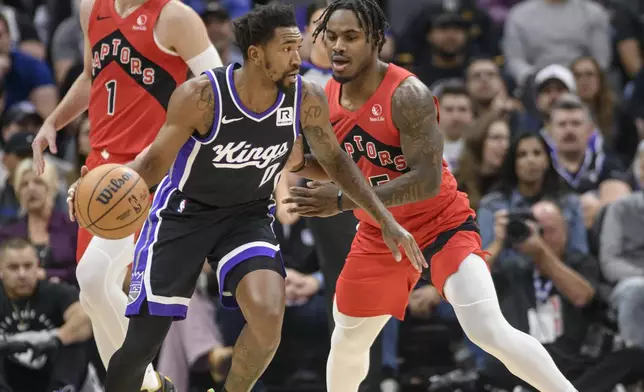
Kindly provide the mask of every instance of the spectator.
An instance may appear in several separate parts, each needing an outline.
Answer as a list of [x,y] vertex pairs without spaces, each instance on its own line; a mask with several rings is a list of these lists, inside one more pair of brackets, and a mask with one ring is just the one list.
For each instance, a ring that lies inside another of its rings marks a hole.
[[632,118],[622,107],[617,100],[613,91],[609,85],[606,75],[601,69],[594,58],[587,56],[583,56],[572,62],[571,69],[576,81],[577,91],[580,98],[590,109],[603,139],[603,146],[612,152],[619,152],[623,157],[623,161],[627,164],[631,162],[637,145],[639,141],[636,128]]
[[576,85],[574,76],[569,69],[560,65],[554,64],[541,69],[535,76],[534,85],[536,93],[535,100],[538,118],[530,118],[530,116],[524,121],[529,131],[542,131],[548,122],[551,109],[555,102],[563,95],[567,93],[576,93]]
[[439,127],[444,139],[443,157],[448,164],[451,171],[457,170],[460,157],[464,146],[468,131],[473,122],[472,102],[464,86],[460,83],[451,83],[443,86],[438,96],[441,110],[441,119]]
[[503,95],[507,96],[507,89],[501,75],[501,71],[499,67],[491,58],[485,57],[479,57],[471,60],[468,66],[465,74],[467,91],[472,100],[474,112],[477,117],[491,109],[493,101],[498,97]]
[[551,64],[569,65],[575,58],[587,53],[595,57],[603,69],[608,69],[611,61],[610,26],[608,14],[599,4],[584,0],[526,0],[514,6],[507,17],[504,31],[503,50],[510,74],[520,86],[526,85],[526,81],[540,69]]
[[229,12],[217,1],[210,1],[201,14],[201,16],[206,26],[209,37],[213,45],[217,50],[221,58],[224,65],[228,65],[234,63],[242,64],[243,60],[242,54],[238,48],[233,42],[234,38],[232,24]]
[[63,281],[76,285],[76,257],[77,225],[69,220],[67,213],[54,209],[54,202],[56,198],[64,200],[64,195],[57,193],[57,176],[51,165],[45,165],[45,171],[42,176],[38,176],[33,170],[33,162],[29,158],[19,164],[16,170],[13,184],[19,198],[21,209],[24,215],[16,222],[0,229],[0,240],[15,237],[27,239],[36,247],[41,264],[47,273],[47,278],[54,282]]
[[523,0],[477,0],[477,5],[482,9],[487,11],[490,16],[492,20],[498,28],[503,29],[507,16],[511,8]]
[[644,215],[644,192],[638,191],[611,204],[607,208],[601,229],[599,258],[605,278],[612,284],[616,285],[611,296],[611,302],[617,313],[617,319],[620,333],[627,343],[644,348],[644,330],[642,326],[644,322],[644,237],[642,233],[644,226],[642,219]]
[[84,46],[83,35],[80,23],[79,12],[80,0],[72,0],[73,10],[73,14],[62,22],[55,30],[53,37],[51,49],[51,53],[55,79],[58,85],[61,85],[68,72],[73,65],[83,60],[83,54]]
[[[561,371],[575,386],[579,391],[602,392],[613,390],[616,385],[636,382],[644,376],[644,352],[640,349],[630,349],[620,350],[597,358],[589,356],[584,350],[593,332],[591,327],[599,317],[595,305],[599,274],[597,261],[587,254],[567,251],[568,231],[565,219],[560,209],[552,202],[541,201],[535,204],[532,209],[534,220],[523,221],[529,231],[529,236],[515,245],[524,254],[530,257],[530,263],[506,263],[495,268],[495,276],[502,312],[510,324],[534,337],[544,345]],[[494,358],[488,356],[484,368],[485,378],[495,380],[490,384],[508,389],[522,383]]]
[[514,140],[508,151],[503,164],[501,182],[497,185],[498,190],[484,197],[477,212],[477,218],[481,231],[482,247],[490,253],[488,260],[494,266],[515,260],[525,260],[526,256],[516,251],[508,241],[506,229],[510,215],[519,215],[540,200],[554,200],[560,204],[565,218],[569,225],[568,251],[587,254],[589,250],[587,237],[579,197],[568,192],[566,187],[554,168],[544,139],[540,134],[522,133]]
[[631,192],[630,180],[619,160],[599,149],[589,147],[589,142],[593,134],[594,126],[589,109],[575,96],[563,96],[554,106],[551,111],[551,121],[549,129],[549,133],[554,143],[553,160],[556,170],[574,191],[583,196],[582,200],[586,225],[590,227],[600,207],[609,203]]
[[631,2],[612,0],[595,0],[606,8],[610,14],[613,31],[612,37],[613,65],[620,73],[620,86],[633,79],[642,67],[643,61],[641,42],[644,31],[637,13],[633,11],[633,4]]
[[38,37],[38,33],[30,16],[26,13],[9,5],[3,4],[0,7],[0,14],[5,18],[11,40],[11,46],[40,60],[45,60],[45,47]]
[[79,292],[71,286],[64,284],[57,284],[38,280],[38,258],[36,249],[25,240],[16,238],[5,241],[0,247],[0,276],[2,287],[0,302],[0,334],[5,347],[14,351],[4,355],[0,377],[0,385],[7,385],[14,391],[46,392],[57,391],[79,391],[85,379],[88,365],[87,342],[92,336],[90,320],[84,312],[78,301]]
[[473,125],[471,133],[466,139],[464,151],[461,156],[455,176],[460,190],[468,194],[471,208],[477,211],[480,201],[498,181],[500,177],[499,173],[509,145],[510,137],[510,129],[507,121],[497,117],[488,116],[478,120]]
[[44,118],[48,116],[55,107],[58,101],[58,96],[54,81],[50,71],[45,63],[25,53],[10,48],[10,38],[8,21],[0,14],[0,79],[5,85],[5,109],[9,108],[19,102],[27,100],[31,101],[35,106],[39,115]]
[[2,116],[2,139],[5,143],[11,136],[19,131],[24,131],[35,135],[43,124],[43,119],[37,112],[35,106],[29,102],[25,101],[18,103],[6,111]]
[[426,35],[427,43],[427,51],[420,54],[414,70],[419,79],[434,91],[440,82],[451,79],[462,79],[464,75],[468,56],[467,52],[469,35],[468,24],[459,14],[451,13],[441,13],[432,20],[427,27]]
[[32,157],[31,143],[33,142],[34,135],[26,132],[18,132],[12,136],[5,145],[5,150],[3,156],[3,168],[5,171],[5,177],[4,186],[0,194],[0,226],[4,226],[9,223],[14,221],[19,218],[20,205],[13,183],[15,176],[16,170],[22,161]]
[[[458,15],[466,25],[468,40],[467,49],[473,53],[495,57],[500,53],[499,46],[500,37],[499,30],[495,25],[486,11],[478,7],[475,0],[450,1],[438,0],[420,0],[422,1],[405,2],[403,7],[399,7],[399,3],[389,2],[390,21],[393,29],[400,34],[396,62],[405,66],[413,64],[422,65],[424,53],[427,49],[427,31],[433,19],[442,14]],[[498,64],[502,64],[502,58],[496,57]]]
[[314,40],[312,35],[319,24],[319,20],[326,7],[326,0],[315,0],[307,8],[307,17],[308,23],[305,30],[303,48],[306,55],[302,57],[309,61],[303,61],[300,69],[300,73],[305,80],[318,84],[324,88],[328,80],[332,77],[331,64],[324,41],[324,37],[321,35]]

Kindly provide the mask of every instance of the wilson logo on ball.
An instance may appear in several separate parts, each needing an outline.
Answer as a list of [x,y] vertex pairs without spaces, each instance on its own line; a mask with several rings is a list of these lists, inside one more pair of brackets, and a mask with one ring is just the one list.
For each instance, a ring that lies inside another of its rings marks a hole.
[[111,201],[114,196],[128,181],[132,179],[132,175],[129,173],[123,173],[121,178],[116,179],[112,179],[108,185],[100,192],[96,199],[100,204],[107,205]]

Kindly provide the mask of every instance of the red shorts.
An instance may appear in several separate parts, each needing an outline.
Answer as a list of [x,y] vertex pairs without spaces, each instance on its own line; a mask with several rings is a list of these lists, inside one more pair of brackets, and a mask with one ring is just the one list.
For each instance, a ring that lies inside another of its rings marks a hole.
[[[91,170],[104,164],[113,163],[124,164],[132,161],[137,155],[123,155],[107,154],[103,156],[102,152],[98,150],[92,150],[86,160],[85,165]],[[79,226],[77,245],[77,251],[76,255],[77,259],[77,263],[80,262],[81,258],[88,246],[93,236],[90,232]]]
[[[343,314],[354,317],[371,317],[388,314],[403,320],[408,302],[409,295],[416,285],[421,275],[405,256],[400,262],[396,262],[391,253],[382,240],[380,229],[361,223],[336,286],[336,298],[338,309]],[[470,254],[476,254],[485,259],[485,253],[481,249],[481,241],[478,229],[473,217],[470,216],[458,226],[444,231],[428,240],[422,241],[419,234],[412,231],[431,268],[425,271],[438,292],[442,293],[447,278],[456,272],[464,259]]]

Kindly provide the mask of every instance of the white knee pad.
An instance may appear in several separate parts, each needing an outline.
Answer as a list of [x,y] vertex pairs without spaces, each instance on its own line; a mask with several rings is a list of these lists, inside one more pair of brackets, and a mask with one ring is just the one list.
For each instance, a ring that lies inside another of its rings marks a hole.
[[85,297],[87,301],[91,302],[96,295],[104,295],[106,285],[122,284],[128,265],[133,260],[134,246],[134,240],[132,235],[126,238],[118,240],[108,240],[96,237],[92,239],[79,264],[76,270],[76,274],[80,289],[85,293]]
[[334,301],[333,313],[335,324],[335,328],[332,335],[332,347],[337,347],[349,352],[358,353],[364,351],[368,351],[375,339],[391,316],[387,315],[365,318],[348,316],[340,312]]

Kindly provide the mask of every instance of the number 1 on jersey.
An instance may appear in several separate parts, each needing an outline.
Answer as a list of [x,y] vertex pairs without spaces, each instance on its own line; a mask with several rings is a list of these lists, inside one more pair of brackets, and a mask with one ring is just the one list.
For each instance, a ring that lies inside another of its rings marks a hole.
[[114,115],[115,109],[116,92],[117,84],[116,80],[109,80],[105,85],[106,88],[108,92],[108,101],[107,114],[111,116]]

